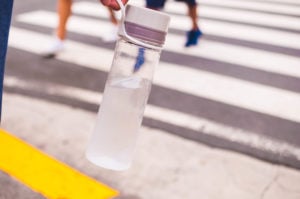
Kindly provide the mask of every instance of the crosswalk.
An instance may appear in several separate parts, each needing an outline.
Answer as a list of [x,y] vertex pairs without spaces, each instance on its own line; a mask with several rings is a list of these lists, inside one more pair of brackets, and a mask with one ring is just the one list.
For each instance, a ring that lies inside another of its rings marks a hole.
[[[211,0],[213,1],[207,0],[201,0],[200,3],[203,4],[211,6],[221,6],[233,8],[243,9],[255,11],[260,11],[272,13],[277,13],[289,15],[299,16],[299,12],[300,12],[298,7],[292,5],[288,5],[284,4],[286,2],[284,1],[278,1],[276,2],[281,2],[283,4],[276,4],[272,3],[275,1],[248,1],[243,0],[239,1],[233,0],[228,0],[224,1],[220,0]],[[292,1],[291,3],[295,4],[299,4],[299,1]]]
[[[161,105],[150,101],[145,113],[145,117],[196,132],[199,136],[203,134],[248,147],[244,152],[253,155],[253,150],[263,151],[276,156],[272,161],[283,163],[284,157],[293,159],[293,166],[300,167],[300,95],[298,91],[300,86],[300,5],[298,0],[290,0],[286,3],[282,0],[255,1],[245,0],[200,0],[199,5],[199,22],[205,35],[198,46],[187,49],[183,47],[185,37],[180,33],[189,29],[189,21],[185,15],[186,11],[181,3],[171,1],[166,4],[165,11],[171,15],[171,25],[164,51],[167,55],[163,56],[154,78],[154,86],[166,91],[183,95],[188,99],[200,100],[208,104],[217,104],[212,112],[204,103],[202,107],[185,108],[186,103],[174,100],[173,106]],[[15,16],[16,25],[11,28],[9,47],[39,55],[51,40],[52,36],[36,30],[31,27],[36,27],[53,30],[56,26],[57,18],[55,11],[43,10],[35,10]],[[107,73],[113,56],[113,50],[100,44],[84,43],[71,39],[66,41],[66,50],[57,56],[56,60],[101,72]],[[110,27],[107,17],[107,11],[98,3],[87,1],[77,1],[72,8],[73,14],[68,25],[68,31],[84,38],[99,38],[102,31]],[[4,85],[8,88],[17,87],[83,101],[94,104],[99,104],[102,94],[96,91],[52,82],[43,83],[36,80],[26,80],[7,74]],[[290,79],[293,89],[285,89],[285,84],[281,87],[249,80],[239,76],[238,72],[243,70],[250,71],[249,76],[253,70],[265,75],[266,82],[272,82],[275,75],[285,80]],[[241,120],[236,116],[244,116],[253,125],[234,125],[234,120]],[[269,51],[244,44],[250,43],[266,46],[270,46],[279,50]],[[228,68],[236,69],[236,75],[232,77],[224,74]],[[225,39],[229,42],[221,42],[217,40],[207,39],[206,35]],[[295,56],[285,53],[283,49],[291,49],[299,54]],[[180,57],[187,60],[185,64],[178,64],[175,57]],[[132,4],[143,6],[145,1],[131,1]],[[226,112],[228,107],[234,111]],[[234,116],[240,109],[242,113]],[[232,39],[240,44],[231,43]],[[268,127],[272,123],[276,127]],[[229,149],[235,149],[233,144]],[[217,110],[221,106],[226,108]],[[210,65],[204,66],[206,62]]]

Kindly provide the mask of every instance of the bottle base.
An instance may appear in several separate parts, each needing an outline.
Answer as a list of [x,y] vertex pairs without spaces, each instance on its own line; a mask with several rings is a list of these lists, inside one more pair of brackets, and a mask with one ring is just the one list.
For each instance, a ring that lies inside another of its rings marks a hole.
[[122,171],[126,170],[130,168],[130,163],[123,163],[112,158],[105,156],[94,156],[87,154],[86,153],[86,158],[92,163],[100,167],[104,167],[102,168],[118,171]]

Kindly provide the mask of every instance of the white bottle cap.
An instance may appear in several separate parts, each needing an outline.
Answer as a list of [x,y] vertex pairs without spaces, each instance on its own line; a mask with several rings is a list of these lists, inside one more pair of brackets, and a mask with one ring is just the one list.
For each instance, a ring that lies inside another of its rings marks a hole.
[[125,24],[126,33],[131,36],[140,39],[159,45],[163,45],[164,43],[169,24],[170,18],[168,15],[158,11],[150,9],[131,5],[126,5],[126,13],[124,22]]
[[159,11],[154,10],[146,8],[134,6],[130,4],[126,6],[126,14],[125,21],[128,22],[134,23],[141,26],[159,31],[163,32],[167,32],[169,23],[170,21],[170,16]]

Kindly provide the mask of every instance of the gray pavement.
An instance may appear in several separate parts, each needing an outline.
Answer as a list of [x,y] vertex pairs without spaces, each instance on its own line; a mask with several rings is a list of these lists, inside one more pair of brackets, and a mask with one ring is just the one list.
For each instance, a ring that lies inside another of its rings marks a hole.
[[[210,147],[166,133],[158,129],[142,127],[135,157],[132,167],[128,171],[120,172],[111,171],[97,167],[87,161],[84,156],[86,144],[95,120],[96,114],[67,106],[27,97],[21,95],[4,93],[4,111],[2,127],[20,138],[59,160],[88,175],[120,191],[121,193],[120,199],[163,199],[167,198],[178,199],[186,198],[193,199],[203,198],[208,199],[225,199],[229,198],[256,199],[298,199],[300,195],[299,185],[300,181],[300,171],[278,165],[272,164],[238,153]],[[1,180],[0,198],[39,198],[34,193],[30,193],[12,179],[7,177]],[[22,191],[22,195],[17,193]]]
[[[173,87],[157,84],[153,85],[149,103],[153,106],[174,111],[205,120],[210,122],[201,122],[197,128],[193,127],[146,116],[144,120],[144,125],[161,129],[165,131],[185,138],[212,146],[240,152],[268,161],[293,167],[300,168],[299,150],[300,146],[300,123],[293,119],[298,108],[297,102],[291,104],[286,95],[295,93],[299,98],[300,84],[299,75],[295,68],[300,53],[296,43],[300,32],[297,28],[298,16],[290,16],[285,12],[297,13],[295,6],[287,7],[276,7],[277,14],[271,14],[265,11],[279,5],[272,3],[263,4],[266,9],[258,7],[256,11],[244,11],[242,4],[234,8],[229,8],[220,1],[210,2],[204,0],[201,3],[204,15],[199,18],[200,22],[204,21],[203,28],[213,25],[203,37],[200,44],[197,48],[189,50],[181,48],[184,38],[186,24],[183,9],[179,13],[171,8],[169,12],[176,23],[184,23],[170,28],[169,36],[178,38],[171,43],[179,43],[174,47],[165,49],[162,54],[160,68],[164,68],[165,63],[175,65],[174,71],[187,69],[188,75],[184,76],[178,76]],[[69,41],[77,44],[68,46],[66,51],[55,59],[45,60],[39,55],[43,49],[50,41],[55,22],[55,5],[53,1],[30,0],[29,2],[15,2],[12,26],[19,31],[29,31],[29,35],[35,33],[31,41],[25,38],[25,32],[21,32],[12,41],[8,55],[8,66],[6,70],[6,78],[16,78],[21,81],[29,83],[36,82],[37,85],[52,84],[82,89],[90,93],[95,93],[103,91],[107,71],[99,68],[101,64],[109,65],[107,58],[111,57],[114,47],[114,43],[106,43],[101,41],[100,37],[104,31],[101,27],[107,27],[107,20],[106,11],[101,9],[100,4],[93,4],[92,8],[97,6],[96,13],[105,13],[100,16],[82,12],[89,1],[80,0],[76,1],[73,17],[81,17],[74,20],[74,26],[70,25],[68,36]],[[96,112],[99,102],[67,97],[62,94],[49,94],[41,88],[28,89],[25,87],[5,85],[5,91],[12,93],[18,93],[73,106],[86,110]],[[221,90],[227,90],[226,84],[229,80],[234,80],[234,84],[243,84],[247,87],[234,92],[229,100],[234,99],[232,104],[220,99],[232,92],[222,94]],[[177,87],[190,83],[189,75],[196,73],[201,78],[187,87],[193,88],[193,84],[199,84],[198,89],[196,85],[191,93]],[[250,105],[262,104],[258,106],[256,110],[239,103],[241,97],[245,99],[250,98],[254,100]],[[210,85],[210,93],[220,93],[217,98],[210,98],[200,92]],[[271,95],[263,97],[255,93],[261,93],[261,87],[269,89]],[[279,39],[281,34],[295,39],[294,43]],[[223,130],[212,132],[208,129],[216,125]],[[247,93],[248,88],[247,84],[257,87],[251,93]],[[200,82],[206,80],[206,75],[215,79],[213,82]],[[240,3],[230,0],[228,4],[235,6]],[[83,23],[92,25],[77,30]],[[232,34],[224,34],[223,28],[227,28]],[[241,39],[238,35],[239,30],[245,34]],[[110,51],[110,55],[103,54],[103,49]],[[279,23],[266,23],[274,21],[273,17],[277,18]],[[260,16],[264,25],[255,19]],[[240,132],[248,138],[242,137],[238,139]],[[236,12],[234,19],[227,18]],[[278,91],[278,95],[272,95],[273,90]],[[249,13],[254,19],[249,22]],[[84,58],[80,59],[81,52],[84,52]],[[272,147],[265,147],[272,141]],[[248,30],[252,30],[253,34],[248,35]],[[292,114],[292,119],[284,116]],[[39,37],[47,37],[40,41]],[[19,67],[25,63],[27,67]],[[256,60],[252,57],[262,57]],[[216,6],[219,2],[223,6]],[[91,29],[88,33],[84,29]],[[12,31],[12,38],[16,31]],[[284,74],[281,70],[288,70]],[[272,103],[275,99],[279,103]],[[254,137],[264,138],[259,140]],[[244,16],[247,20],[238,15]]]

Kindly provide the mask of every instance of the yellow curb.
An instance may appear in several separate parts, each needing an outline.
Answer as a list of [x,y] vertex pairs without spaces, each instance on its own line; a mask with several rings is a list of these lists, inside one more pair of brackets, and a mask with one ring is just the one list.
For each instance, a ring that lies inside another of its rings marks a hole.
[[58,161],[42,152],[3,130],[0,128],[0,169],[17,179],[35,191],[50,199],[107,199],[112,198],[118,195],[118,191],[115,190],[77,171],[63,163]]

